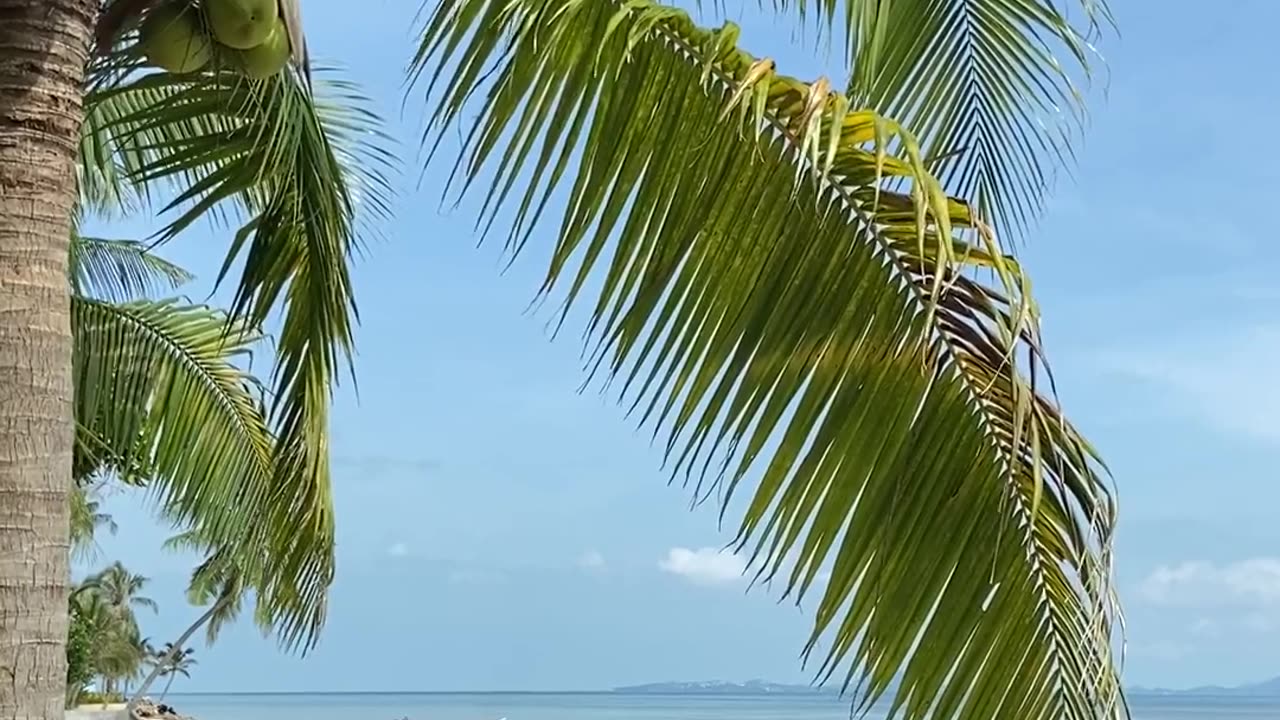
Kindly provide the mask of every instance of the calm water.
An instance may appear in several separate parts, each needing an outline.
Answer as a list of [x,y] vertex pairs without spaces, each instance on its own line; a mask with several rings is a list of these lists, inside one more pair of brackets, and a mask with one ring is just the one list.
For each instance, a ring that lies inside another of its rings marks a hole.
[[[336,694],[314,695],[201,695],[174,695],[168,699],[181,713],[203,720],[397,720],[404,717],[414,720],[626,720],[849,720],[848,704],[829,698],[785,697],[626,696],[605,694]],[[1133,698],[1134,720],[1280,720],[1280,700]],[[884,717],[873,712],[867,720]]]

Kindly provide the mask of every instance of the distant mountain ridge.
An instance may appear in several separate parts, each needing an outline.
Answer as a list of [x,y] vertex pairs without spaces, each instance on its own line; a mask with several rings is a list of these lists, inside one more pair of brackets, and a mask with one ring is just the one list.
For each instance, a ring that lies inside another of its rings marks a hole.
[[1219,686],[1203,686],[1180,690],[1163,688],[1134,687],[1129,689],[1129,694],[1138,695],[1182,696],[1280,697],[1280,677],[1275,677],[1261,682],[1229,687]]
[[679,681],[663,682],[626,686],[614,688],[612,692],[622,694],[693,694],[716,695],[822,695],[835,693],[833,689],[819,688],[808,685],[802,685],[775,683],[762,680],[750,680],[743,682],[715,681]]

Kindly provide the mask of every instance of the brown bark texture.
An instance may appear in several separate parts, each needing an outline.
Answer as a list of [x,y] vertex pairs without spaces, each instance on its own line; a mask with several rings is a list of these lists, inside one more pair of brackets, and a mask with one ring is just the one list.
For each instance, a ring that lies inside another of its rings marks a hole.
[[65,694],[65,648],[67,624],[69,490],[74,436],[69,291],[67,268],[71,214],[76,193],[75,156],[82,117],[82,86],[97,0],[0,0],[0,720],[62,720]]

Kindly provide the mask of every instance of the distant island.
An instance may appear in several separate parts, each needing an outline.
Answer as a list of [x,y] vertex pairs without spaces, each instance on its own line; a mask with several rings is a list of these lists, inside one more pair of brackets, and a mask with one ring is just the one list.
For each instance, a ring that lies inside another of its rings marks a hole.
[[1280,676],[1265,681],[1229,687],[1219,686],[1203,686],[1186,689],[1176,689],[1135,687],[1128,689],[1131,695],[1165,696],[1236,697],[1280,697]]
[[836,690],[832,688],[820,688],[809,685],[783,684],[757,680],[750,680],[743,682],[711,681],[675,681],[626,686],[614,688],[612,692],[620,694],[663,694],[736,695],[820,695],[835,694]]

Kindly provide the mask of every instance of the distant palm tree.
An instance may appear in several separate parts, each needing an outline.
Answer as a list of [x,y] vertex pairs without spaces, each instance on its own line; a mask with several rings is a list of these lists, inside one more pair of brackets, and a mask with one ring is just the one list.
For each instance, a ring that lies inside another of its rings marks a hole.
[[[166,548],[203,551],[207,558],[194,570],[188,590],[188,598],[194,604],[207,607],[197,618],[174,642],[166,643],[166,650],[157,653],[157,662],[128,701],[131,708],[138,703],[155,680],[164,675],[170,663],[178,660],[183,647],[196,632],[205,627],[207,642],[211,644],[215,641],[220,629],[239,616],[243,605],[245,590],[261,583],[262,578],[246,577],[246,572],[262,572],[260,564],[247,564],[243,562],[243,548],[216,547],[197,529],[181,533],[165,543]],[[272,617],[259,605],[254,619],[265,632],[272,626]]]
[[172,643],[164,643],[164,647],[151,653],[150,661],[153,671],[158,670],[161,677],[168,676],[169,680],[164,685],[164,689],[160,693],[160,700],[163,700],[173,683],[175,676],[181,675],[185,678],[191,677],[191,667],[197,664],[195,657],[195,648],[179,647]]
[[122,604],[113,602],[120,599],[120,595],[113,596],[97,583],[98,576],[92,576],[74,590],[71,600],[75,611],[85,622],[88,629],[91,664],[94,673],[101,677],[103,690],[110,695],[126,685],[130,679],[136,678],[145,660],[152,652],[148,640],[141,636],[133,611],[135,605],[155,607],[154,601],[136,594],[142,586],[134,582],[120,587],[115,573],[111,573],[106,588],[130,590],[135,594]]
[[111,610],[136,627],[135,617],[133,612],[134,608],[145,608],[157,613],[158,607],[154,600],[140,593],[149,581],[148,577],[130,572],[119,560],[98,573],[91,576],[84,581],[86,585],[93,587],[95,593]]

